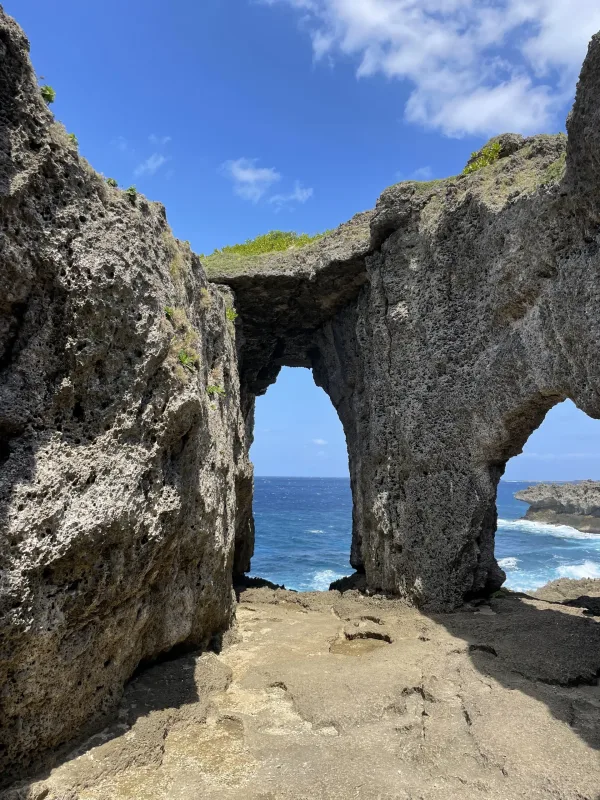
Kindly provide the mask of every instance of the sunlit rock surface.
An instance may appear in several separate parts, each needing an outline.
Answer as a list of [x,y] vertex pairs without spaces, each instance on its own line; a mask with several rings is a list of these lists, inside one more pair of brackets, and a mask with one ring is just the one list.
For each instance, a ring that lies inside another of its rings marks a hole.
[[[219,654],[190,655],[152,668],[129,683],[114,723],[64,756],[54,770],[7,792],[1,800],[189,800],[199,798],[231,800],[502,800],[596,800],[600,778],[600,698],[596,677],[600,662],[600,625],[587,609],[510,594],[448,614],[427,615],[397,600],[334,592],[306,593],[252,589],[241,593],[235,640]],[[576,586],[562,594],[578,597]]]

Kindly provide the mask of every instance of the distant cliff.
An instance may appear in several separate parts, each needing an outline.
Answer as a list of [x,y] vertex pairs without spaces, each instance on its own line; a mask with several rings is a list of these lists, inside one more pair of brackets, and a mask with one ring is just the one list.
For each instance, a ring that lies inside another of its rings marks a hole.
[[600,482],[588,480],[576,483],[562,483],[540,484],[529,487],[516,493],[515,498],[531,504],[524,518],[532,520],[560,525],[567,525],[586,532],[600,533]]

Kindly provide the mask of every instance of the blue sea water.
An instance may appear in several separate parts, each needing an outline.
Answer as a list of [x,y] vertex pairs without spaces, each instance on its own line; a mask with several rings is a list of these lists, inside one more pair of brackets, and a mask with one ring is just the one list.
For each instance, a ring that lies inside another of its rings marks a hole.
[[[255,482],[254,509],[256,528],[256,548],[250,573],[297,590],[326,590],[332,580],[352,573],[349,562],[352,516],[352,499],[348,479],[268,477],[256,477]],[[496,555],[507,576],[506,586],[515,590],[531,591],[556,578],[600,577],[600,535],[580,532],[565,526],[555,526],[522,520],[528,505],[514,499],[513,493],[531,484],[500,481],[498,493],[498,531],[496,537]]]

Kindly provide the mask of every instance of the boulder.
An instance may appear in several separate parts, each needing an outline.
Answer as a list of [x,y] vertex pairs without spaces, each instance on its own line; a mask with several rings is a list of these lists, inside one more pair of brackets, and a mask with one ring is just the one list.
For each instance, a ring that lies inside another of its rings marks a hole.
[[[251,479],[240,406],[234,330],[224,311],[231,296],[208,284],[198,258],[170,233],[163,206],[110,186],[87,164],[43,102],[29,59],[28,42],[18,26],[0,10],[0,686],[0,773],[2,782],[30,767],[40,755],[98,722],[118,703],[124,684],[139,664],[178,648],[203,647],[230,624],[234,611],[231,577],[236,520],[236,487]],[[224,393],[206,392],[213,385]]]

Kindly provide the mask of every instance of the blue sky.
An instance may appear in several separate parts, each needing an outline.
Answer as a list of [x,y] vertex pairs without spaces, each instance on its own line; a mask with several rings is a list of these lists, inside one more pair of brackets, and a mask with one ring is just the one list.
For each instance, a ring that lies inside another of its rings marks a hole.
[[[507,129],[525,133],[561,131],[572,100],[577,75],[590,36],[600,28],[599,0],[287,0],[181,0],[168,4],[154,0],[106,0],[98,4],[76,0],[4,0],[4,9],[22,25],[31,41],[34,67],[57,92],[54,113],[79,140],[81,152],[97,170],[164,203],[175,234],[201,253],[277,228],[311,232],[333,227],[374,204],[383,188],[401,179],[441,177],[460,172],[470,153],[492,135]],[[344,474],[345,454],[335,413],[301,369],[283,377],[258,404],[255,456],[258,474]],[[597,468],[580,456],[565,458],[580,451],[557,430],[551,436],[562,459],[553,461],[540,445],[529,460],[527,477],[585,477]],[[559,424],[588,447],[600,440],[593,422],[583,424],[568,406]],[[276,440],[273,419],[288,430],[288,439]],[[283,417],[290,409],[297,411],[287,424]],[[307,444],[318,439],[329,442],[321,447]]]
[[[255,441],[251,453],[257,475],[268,475],[340,477],[348,474],[346,446],[342,428],[335,410],[323,390],[315,386],[309,369],[286,368],[282,370],[276,384],[270,387],[265,396],[256,399]],[[541,426],[531,434],[521,455],[510,460],[504,476],[504,480],[576,480],[588,478],[600,479],[600,420],[593,420],[581,411],[569,400],[551,409]]]

